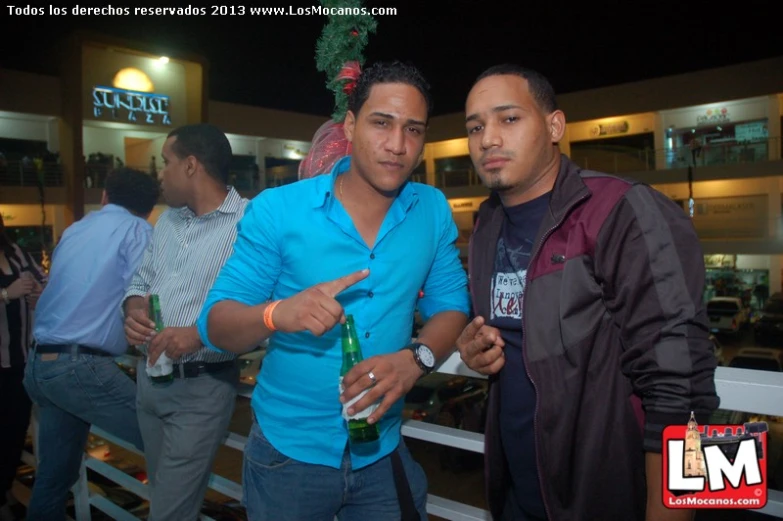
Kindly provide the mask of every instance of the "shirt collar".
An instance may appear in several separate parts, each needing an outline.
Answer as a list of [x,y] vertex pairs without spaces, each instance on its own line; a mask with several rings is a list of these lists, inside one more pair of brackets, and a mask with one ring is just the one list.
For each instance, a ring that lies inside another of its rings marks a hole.
[[102,207],[99,211],[104,212],[110,212],[125,213],[133,215],[128,209],[122,206],[116,204],[108,203]]
[[[329,175],[320,175],[315,178],[314,189],[312,196],[312,203],[314,208],[323,208],[331,196],[334,195],[337,178],[350,169],[351,161],[351,156],[345,156],[335,163]],[[401,205],[407,212],[419,197],[413,182],[407,181],[403,186],[398,195],[396,202]]]
[[[241,210],[241,204],[242,198],[240,194],[235,190],[233,186],[228,186],[228,193],[222,204],[217,209],[202,216],[202,217],[216,213],[229,214],[234,214]],[[179,208],[179,213],[182,218],[189,218],[195,215],[187,206]]]

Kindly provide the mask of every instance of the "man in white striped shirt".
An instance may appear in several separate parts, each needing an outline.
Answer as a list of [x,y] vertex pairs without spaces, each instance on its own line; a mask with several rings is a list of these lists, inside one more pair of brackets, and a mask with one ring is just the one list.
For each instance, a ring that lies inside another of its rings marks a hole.
[[[144,445],[151,490],[149,521],[194,520],[198,518],[214,458],[233,413],[239,374],[234,354],[213,352],[202,345],[195,324],[208,292],[233,248],[237,223],[243,215],[248,201],[227,184],[232,151],[226,136],[213,125],[199,124],[182,127],[171,132],[163,147],[164,168],[160,173],[163,194],[170,208],[160,216],[147,251],[126,295],[124,307],[126,316],[125,327],[127,339],[147,356],[139,363],[137,409]],[[163,384],[154,383],[146,373],[145,364],[153,365],[162,352],[174,360],[174,381]],[[165,329],[156,333],[148,314],[148,297],[151,293],[159,295]]]

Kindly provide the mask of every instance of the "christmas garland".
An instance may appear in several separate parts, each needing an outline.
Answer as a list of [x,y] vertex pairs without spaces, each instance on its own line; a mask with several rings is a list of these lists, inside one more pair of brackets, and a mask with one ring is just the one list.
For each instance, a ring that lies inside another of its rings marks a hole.
[[350,95],[353,90],[360,75],[364,60],[363,52],[370,34],[375,32],[377,25],[376,20],[368,14],[362,14],[363,7],[361,0],[321,0],[321,4],[329,10],[329,18],[316,45],[316,63],[318,70],[325,73],[327,77],[326,87],[335,95],[335,105],[331,119],[319,128],[314,135],[310,150],[299,166],[299,180],[329,172],[336,161],[345,156],[350,154],[351,146],[344,137],[343,125]]
[[[364,51],[370,34],[375,32],[378,22],[369,14],[330,15],[328,23],[324,27],[316,46],[316,63],[318,70],[327,74],[327,88],[335,94],[335,109],[331,118],[336,122],[343,122],[346,113],[349,94],[353,83],[358,75],[352,78],[351,71],[345,71],[346,66],[359,74],[364,62]],[[321,4],[332,12],[360,12],[363,8],[361,0],[321,0]]]

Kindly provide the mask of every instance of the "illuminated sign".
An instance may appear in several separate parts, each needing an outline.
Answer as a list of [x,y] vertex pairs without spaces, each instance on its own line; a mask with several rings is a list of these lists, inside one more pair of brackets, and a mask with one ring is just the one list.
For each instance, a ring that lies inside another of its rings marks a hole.
[[486,198],[484,197],[476,197],[472,198],[460,198],[450,199],[449,201],[452,211],[458,212],[472,210],[478,207]]
[[148,76],[139,69],[129,67],[121,70],[116,74],[112,83],[112,86],[120,89],[142,92],[151,93],[155,90],[152,82]]
[[696,120],[696,125],[707,125],[725,123],[730,122],[729,111],[725,106],[719,109],[707,109],[702,115],[697,115]]
[[93,113],[95,117],[105,119],[109,118],[115,121],[167,125],[171,125],[169,110],[169,96],[158,94],[141,92],[97,85],[93,90]]
[[288,144],[286,144],[282,146],[284,150],[287,150],[297,155],[303,156],[307,155],[307,151],[302,150],[300,149],[296,146]]
[[593,137],[628,133],[630,126],[627,121],[620,121],[620,122],[597,124],[590,129],[590,132]]

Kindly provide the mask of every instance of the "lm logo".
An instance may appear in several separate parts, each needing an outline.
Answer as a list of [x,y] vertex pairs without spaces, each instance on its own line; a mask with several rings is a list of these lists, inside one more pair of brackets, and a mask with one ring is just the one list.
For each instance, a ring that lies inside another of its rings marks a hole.
[[715,425],[699,428],[692,413],[687,426],[667,426],[663,434],[663,503],[670,508],[727,508],[756,509],[764,507],[767,502],[767,487],[766,448],[768,425],[764,422],[749,422],[742,425]]

